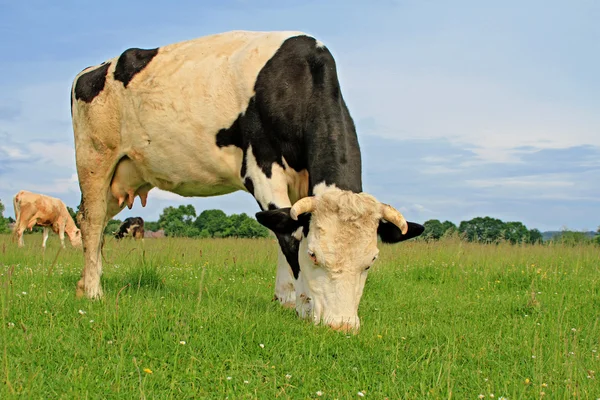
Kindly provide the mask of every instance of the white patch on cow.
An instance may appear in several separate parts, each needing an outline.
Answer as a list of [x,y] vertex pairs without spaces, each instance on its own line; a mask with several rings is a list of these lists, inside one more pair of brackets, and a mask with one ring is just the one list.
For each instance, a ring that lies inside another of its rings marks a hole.
[[320,48],[325,48],[325,44],[319,40],[316,40],[316,48],[322,49]]
[[299,227],[297,230],[292,233],[292,237],[299,241],[302,240],[303,234],[303,227]]
[[316,196],[321,195],[327,192],[334,190],[339,190],[335,184],[328,185],[324,182],[320,182],[313,187],[313,194]]
[[270,203],[275,204],[278,208],[290,207],[291,203],[288,194],[287,179],[285,171],[279,164],[273,163],[271,170],[271,179],[267,177],[259,166],[252,150],[252,146],[249,146],[246,155],[246,166],[247,172],[244,178],[248,177],[252,180],[254,188],[254,196],[261,205],[263,209],[267,210]]

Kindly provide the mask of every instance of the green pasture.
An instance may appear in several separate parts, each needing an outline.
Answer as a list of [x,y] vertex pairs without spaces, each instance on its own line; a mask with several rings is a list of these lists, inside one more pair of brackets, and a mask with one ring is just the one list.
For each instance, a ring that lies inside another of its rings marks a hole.
[[22,398],[45,399],[171,399],[290,399],[387,399],[493,399],[600,399],[600,246],[480,245],[449,239],[431,243],[413,241],[396,245],[381,245],[381,256],[370,272],[359,311],[362,327],[358,335],[334,332],[298,319],[293,310],[284,309],[272,300],[277,253],[274,239],[147,239],[140,241],[106,239],[103,283],[105,298],[99,301],[75,298],[75,288],[82,266],[82,252],[72,248],[60,249],[57,237],[51,235],[46,252],[41,250],[41,235],[27,235],[25,249],[18,249],[9,235],[0,235],[1,365],[0,399]]

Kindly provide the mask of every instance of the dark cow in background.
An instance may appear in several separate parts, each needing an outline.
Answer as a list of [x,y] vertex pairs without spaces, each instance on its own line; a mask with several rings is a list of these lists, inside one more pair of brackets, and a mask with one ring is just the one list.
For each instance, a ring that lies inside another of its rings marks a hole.
[[136,239],[144,239],[144,220],[140,217],[130,217],[125,219],[118,229],[114,234],[116,239],[121,239],[125,237],[132,237]]
[[155,187],[184,196],[215,196],[243,190],[253,195],[262,211],[256,214],[258,221],[276,233],[280,246],[274,296],[283,304],[295,307],[299,315],[340,330],[358,329],[358,308],[369,269],[378,256],[377,237],[388,243],[396,243],[420,235],[424,227],[407,221],[399,211],[362,192],[361,155],[354,123],[344,101],[338,80],[335,59],[323,43],[302,32],[260,32],[232,31],[151,49],[132,48],[97,66],[86,68],[74,80],[71,95],[77,169],[82,196],[80,219],[83,234],[85,266],[77,286],[77,294],[95,298],[102,296],[100,280],[102,269],[101,244],[104,224],[126,206],[131,207],[137,195],[145,207],[149,190]]

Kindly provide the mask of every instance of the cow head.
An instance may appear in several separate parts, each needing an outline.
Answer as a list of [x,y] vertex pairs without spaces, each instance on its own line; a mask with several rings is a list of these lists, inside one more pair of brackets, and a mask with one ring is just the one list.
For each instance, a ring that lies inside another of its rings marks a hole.
[[298,260],[300,265],[300,273],[296,283],[296,310],[300,316],[312,319],[315,324],[323,322],[338,330],[356,330],[361,326],[357,311],[369,270],[378,256],[377,237],[379,233],[383,242],[394,243],[420,235],[423,231],[423,226],[407,222],[399,211],[388,205],[380,203],[371,195],[338,190],[332,190],[320,195],[303,198],[289,208],[266,211],[257,213],[257,220],[278,234],[292,234],[299,242]]
[[72,245],[73,246],[78,248],[82,247],[82,241],[81,230],[78,228],[76,228],[69,232],[66,232]]

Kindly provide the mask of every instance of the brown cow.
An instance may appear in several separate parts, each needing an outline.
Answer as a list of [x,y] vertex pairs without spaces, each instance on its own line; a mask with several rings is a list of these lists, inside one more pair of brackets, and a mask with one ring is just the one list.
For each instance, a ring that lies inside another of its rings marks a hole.
[[23,190],[14,195],[13,202],[16,220],[15,228],[14,232],[18,239],[19,247],[24,247],[23,232],[27,229],[32,230],[35,225],[44,226],[42,247],[46,248],[46,243],[50,228],[59,235],[63,249],[65,247],[64,240],[65,232],[74,247],[81,247],[82,243],[80,229],[77,228],[65,205],[60,199]]

